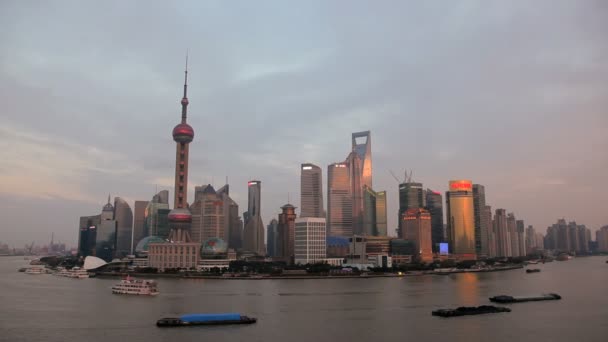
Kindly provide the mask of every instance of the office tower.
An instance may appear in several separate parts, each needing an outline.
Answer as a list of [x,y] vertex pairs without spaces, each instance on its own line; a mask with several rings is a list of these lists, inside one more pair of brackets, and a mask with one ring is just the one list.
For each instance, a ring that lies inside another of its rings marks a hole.
[[452,253],[457,255],[462,259],[476,259],[475,248],[475,236],[472,182],[469,180],[454,180],[449,182],[449,190],[446,194],[447,216],[447,227],[449,243]]
[[386,191],[377,191],[376,194],[376,231],[378,236],[387,236],[387,202]]
[[405,240],[413,241],[416,247],[415,251],[416,251],[415,259],[421,262],[428,263],[433,261],[431,216],[428,210],[421,208],[409,209],[402,215],[402,234],[401,238]]
[[169,268],[196,268],[200,256],[200,243],[191,242],[190,231],[193,216],[188,208],[187,200],[188,178],[189,144],[193,141],[194,130],[187,122],[187,107],[189,103],[187,96],[187,59],[184,74],[183,96],[181,100],[181,123],[175,126],[172,132],[173,139],[176,143],[176,149],[174,199],[174,208],[169,212],[168,217],[170,229],[169,238],[170,243],[155,243],[149,245],[149,265],[162,270]]
[[149,201],[136,200],[134,204],[134,219],[131,242],[131,254],[134,254],[134,248],[137,243],[146,236],[145,227],[145,212],[148,205]]
[[360,171],[361,169],[360,178],[360,184],[361,188],[365,185],[369,187],[369,188],[373,188],[372,181],[372,164],[371,141],[371,131],[363,131],[361,132],[352,133],[352,151],[356,153],[361,164]]
[[224,235],[227,239],[229,249],[238,250],[242,248],[242,237],[243,223],[239,216],[239,209],[238,205],[229,195],[229,185],[227,184],[216,191],[221,198],[224,204]]
[[101,215],[95,215],[91,216],[83,216],[79,218],[79,225],[78,248],[78,254],[80,257],[93,256],[95,255],[96,238],[97,228],[99,227],[101,220]]
[[406,182],[399,184],[399,208],[398,217],[399,227],[401,228],[402,217],[405,212],[409,209],[426,208],[426,198],[422,183],[408,182],[407,180]]
[[486,205],[483,210],[484,210],[484,217],[486,221],[487,232],[487,236],[488,256],[491,257],[496,257],[497,253],[496,250],[496,235],[494,229],[493,223],[491,206]]
[[278,239],[278,221],[273,218],[267,226],[267,231],[266,236],[267,240],[266,243],[267,255],[271,257],[277,257]]
[[578,251],[579,241],[578,236],[577,223],[573,221],[568,223],[567,229],[568,233],[569,247],[568,251],[571,252]]
[[608,252],[608,226],[604,226],[597,230],[596,233],[596,240],[597,244],[598,252]]
[[328,201],[327,222],[328,235],[333,236],[339,236],[348,237],[353,235],[353,217],[352,198],[350,184],[349,168],[347,163],[335,163],[328,166],[328,193],[327,197]]
[[583,225],[579,225],[578,227],[577,225],[578,242],[578,246],[577,253],[580,253],[585,254],[589,252],[589,241],[587,232],[587,228]]
[[539,249],[540,246],[537,245],[536,237],[536,233],[535,230],[532,225],[530,225],[526,228],[525,233],[525,237],[526,255],[530,254],[530,253],[536,249]]
[[514,257],[518,257],[520,256],[519,251],[519,241],[517,232],[516,219],[513,213],[509,213],[507,216],[507,229],[509,233],[510,238],[511,250],[511,256]]
[[133,213],[130,207],[126,201],[119,197],[115,197],[114,204],[114,220],[116,221],[117,231],[117,238],[115,256],[119,259],[131,253],[131,244],[133,221]]
[[117,228],[117,222],[115,219],[115,207],[110,202],[110,197],[108,194],[108,201],[104,206],[96,229],[95,248],[95,253],[94,255],[108,262],[112,260],[116,257],[117,241],[117,237],[118,233]]
[[226,241],[228,238],[225,233],[225,215],[224,210],[225,208],[222,196],[218,195],[212,185],[208,184],[207,186],[199,187],[200,191],[198,197],[190,208],[192,215],[192,222],[190,232],[191,240],[194,242],[203,243],[212,238],[217,238]]
[[243,244],[244,250],[263,256],[265,255],[264,228],[261,217],[261,181],[248,181],[248,211],[244,214],[245,222],[244,233],[243,231],[244,239]]
[[526,256],[525,232],[525,228],[524,221],[522,220],[516,220],[516,227],[518,243],[519,250],[518,251],[519,256]]
[[[431,214],[431,224],[432,244],[433,252],[438,253],[439,251],[439,244],[445,241],[444,231],[444,227],[443,206],[441,193],[427,188],[425,195],[425,200],[423,201],[414,196],[415,200],[409,201],[409,198],[406,203],[426,203],[425,209]],[[411,191],[408,193],[416,193],[416,191]],[[400,204],[401,202],[401,191],[400,193]],[[414,184],[413,182],[408,184]]]
[[552,229],[555,233],[555,244],[554,249],[558,251],[565,252],[570,251],[570,244],[567,224],[564,219],[559,219],[556,224],[552,225]]
[[487,225],[486,213],[485,208],[486,204],[485,195],[485,186],[478,184],[473,184],[473,199],[474,209],[475,231],[475,245],[476,253],[479,258],[483,258],[487,257],[489,253],[488,248],[488,232],[489,228]]
[[507,221],[507,215],[505,209],[496,209],[493,224],[494,231],[496,238],[496,257],[512,257],[511,236],[508,230]]
[[377,230],[376,221],[376,192],[367,186],[363,186],[363,226],[362,231],[357,233],[368,236],[375,236],[379,235]]
[[300,217],[325,217],[323,202],[322,181],[322,170],[318,166],[309,163],[301,164],[301,213]]
[[306,264],[322,262],[326,257],[326,222],[325,218],[316,218],[308,217],[306,218],[299,218],[294,220],[294,259],[296,264]]
[[278,242],[276,251],[278,256],[288,263],[293,263],[294,251],[295,222],[296,218],[295,209],[297,208],[290,204],[286,204],[281,207],[282,211],[278,216],[277,234],[278,233],[277,238]]
[[352,134],[352,149],[346,161],[349,166],[349,171],[352,200],[352,213],[353,217],[352,222],[352,229],[354,234],[360,234],[364,233],[364,221],[366,221],[364,211],[364,185],[373,190],[372,179],[372,165],[371,142],[371,135],[370,131],[357,132]]
[[170,230],[168,222],[169,205],[168,202],[168,190],[163,190],[154,195],[152,199],[148,204],[145,210],[144,217],[144,228],[145,236],[156,236],[164,239],[168,239]]

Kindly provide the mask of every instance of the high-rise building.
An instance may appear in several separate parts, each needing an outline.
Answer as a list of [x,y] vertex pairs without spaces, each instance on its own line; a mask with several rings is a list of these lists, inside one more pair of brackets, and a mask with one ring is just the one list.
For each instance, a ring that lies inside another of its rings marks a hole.
[[286,263],[293,263],[294,253],[294,241],[296,213],[295,212],[296,207],[290,204],[286,204],[281,207],[282,212],[278,216],[278,223],[277,230],[278,234],[277,239],[277,256],[281,257]]
[[378,236],[387,236],[387,228],[388,224],[387,219],[387,202],[386,191],[377,191],[376,194],[376,230]]
[[363,131],[361,132],[352,133],[352,151],[356,153],[359,158],[361,165],[360,184],[361,188],[365,185],[369,187],[369,188],[373,188],[372,181],[372,163],[371,140],[371,131]]
[[116,257],[121,258],[131,253],[133,218],[133,213],[130,207],[126,201],[119,197],[115,197],[114,204],[114,220],[116,221],[117,231],[117,239],[115,255]]
[[398,214],[399,220],[399,227],[401,227],[402,218],[404,213],[409,209],[426,208],[426,198],[422,183],[408,182],[403,183],[399,184],[399,210]]
[[[430,189],[426,189],[425,200],[426,204],[425,209],[430,212],[431,218],[431,224],[432,244],[433,252],[438,253],[439,251],[439,244],[445,241],[444,231],[444,227],[443,206],[441,193]],[[424,202],[420,200],[416,200],[417,204],[418,203]]]
[[[160,209],[169,210],[168,197],[168,190],[163,190],[153,196],[152,200],[147,204],[144,214],[144,236],[157,236],[163,239],[168,239],[170,228],[169,230],[168,219],[160,218]],[[135,244],[139,242],[138,240]]]
[[598,252],[608,252],[608,226],[604,226],[597,230],[596,233],[596,240],[597,244]]
[[463,259],[476,259],[475,244],[475,228],[473,202],[472,182],[469,180],[454,180],[449,182],[449,190],[446,194],[447,216],[447,228],[449,244],[452,253]]
[[271,257],[277,257],[278,237],[278,221],[273,218],[267,226],[266,239],[267,237],[266,243],[267,255]]
[[497,254],[496,249],[496,236],[493,223],[491,206],[486,205],[483,210],[484,210],[484,215],[486,222],[486,227],[488,227],[487,231],[487,235],[488,257],[496,257]]
[[217,190],[217,195],[220,196],[224,204],[224,235],[227,240],[229,248],[236,250],[242,249],[242,237],[243,223],[239,216],[239,210],[238,205],[229,195],[229,185],[228,184]]
[[526,228],[525,233],[525,237],[526,255],[530,254],[533,250],[538,249],[542,249],[537,244],[536,238],[536,234],[535,230],[532,225],[530,225]]
[[518,251],[519,256],[526,256],[525,232],[525,228],[524,221],[522,220],[516,220],[516,227],[518,243],[519,250]]
[[100,216],[100,221],[97,228],[95,246],[95,253],[94,255],[108,262],[112,260],[116,257],[117,239],[117,222],[114,218],[115,213],[115,209],[110,202],[110,196],[108,196],[108,203],[102,208],[102,212]]
[[145,212],[148,205],[149,201],[136,200],[134,204],[134,219],[131,242],[131,254],[134,254],[134,248],[137,243],[146,236],[145,227]]
[[251,252],[264,257],[265,253],[264,228],[261,217],[261,181],[248,181],[248,211],[244,215],[245,221],[243,246],[245,251]]
[[489,228],[487,225],[487,221],[485,208],[486,204],[485,195],[485,186],[478,184],[473,184],[473,199],[474,209],[475,231],[475,245],[476,253],[479,258],[483,258],[488,257],[489,253],[488,248],[488,234]]
[[321,262],[326,258],[326,222],[325,218],[316,218],[308,217],[306,218],[299,218],[294,220],[294,259],[296,264],[305,264]]
[[358,233],[368,236],[379,236],[376,224],[376,210],[377,200],[376,192],[372,189],[364,185],[363,190],[363,226],[363,230]]
[[431,216],[428,210],[421,208],[409,209],[402,215],[402,234],[401,238],[405,240],[413,241],[416,247],[416,253],[415,258],[419,261],[426,263],[433,262],[431,223]]
[[187,59],[184,74],[183,96],[181,100],[181,123],[175,126],[172,132],[173,139],[176,143],[176,149],[174,199],[174,208],[169,212],[168,217],[170,229],[169,238],[169,243],[156,243],[150,244],[148,249],[149,265],[160,270],[185,268],[189,269],[197,267],[200,251],[200,242],[191,242],[190,231],[192,220],[192,215],[188,207],[187,199],[189,154],[189,144],[193,141],[194,130],[187,122],[187,107],[189,103],[187,96]]
[[78,252],[78,255],[82,257],[90,256],[94,256],[96,251],[95,249],[96,245],[96,233],[101,221],[101,215],[95,215],[93,216],[84,216],[80,217],[79,222]]
[[496,209],[493,224],[494,231],[496,238],[496,257],[508,257],[512,256],[511,240],[511,236],[508,229],[507,222],[507,215],[505,209]]
[[353,208],[350,184],[349,168],[347,163],[335,163],[328,166],[328,194],[327,227],[329,236],[339,236],[348,237],[353,234]]
[[225,215],[224,211],[225,207],[221,196],[217,194],[212,185],[209,184],[200,188],[201,190],[196,197],[198,197],[190,208],[192,215],[192,222],[190,231],[191,241],[203,244],[208,240],[214,238],[218,238],[225,241],[228,240],[225,230]]
[[517,232],[516,219],[514,214],[510,212],[507,216],[507,229],[509,233],[510,237],[511,251],[511,256],[514,257],[518,257],[520,256],[519,251],[519,241]]
[[364,188],[366,185],[369,189],[373,189],[372,180],[372,164],[371,141],[371,131],[357,132],[352,134],[352,149],[346,161],[349,166],[349,171],[353,209],[352,210],[353,217],[352,221],[353,231],[354,234],[360,234],[364,233],[365,212],[364,205]]
[[322,179],[322,171],[320,167],[310,163],[301,164],[301,213],[300,217],[325,217],[323,202]]
[[577,253],[580,253],[585,254],[589,252],[589,239],[590,233],[588,234],[587,232],[588,230],[585,225],[578,225],[577,228],[578,240],[579,244],[577,249]]

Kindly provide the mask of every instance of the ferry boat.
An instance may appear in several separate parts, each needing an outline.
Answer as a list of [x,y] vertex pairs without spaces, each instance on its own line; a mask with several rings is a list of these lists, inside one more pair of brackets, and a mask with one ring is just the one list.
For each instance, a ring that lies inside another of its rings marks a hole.
[[42,274],[46,274],[47,272],[45,268],[41,266],[36,266],[28,268],[25,270],[25,274],[35,275]]
[[157,321],[156,325],[159,327],[175,327],[182,326],[205,325],[214,325],[237,324],[252,324],[257,322],[256,318],[246,316],[236,313],[222,313],[218,314],[189,314],[183,315],[178,318],[163,318]]
[[154,296],[159,294],[156,281],[152,280],[143,280],[131,278],[132,277],[128,276],[117,284],[112,287],[112,293],[117,294],[140,295],[145,295]]
[[59,267],[61,268],[58,268],[57,272],[54,273],[54,275],[64,277],[68,277],[69,275],[69,270],[63,267]]
[[75,267],[70,270],[66,272],[68,273],[67,277],[72,278],[80,279],[89,278],[89,276],[88,272],[84,269],[77,267]]

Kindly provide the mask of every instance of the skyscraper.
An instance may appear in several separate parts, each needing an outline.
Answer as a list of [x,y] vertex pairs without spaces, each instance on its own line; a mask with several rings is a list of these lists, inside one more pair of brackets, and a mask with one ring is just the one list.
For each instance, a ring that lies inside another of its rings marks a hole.
[[387,236],[387,204],[386,191],[377,191],[376,194],[376,230],[378,236]]
[[238,205],[229,195],[229,185],[228,184],[217,190],[218,197],[220,196],[224,204],[224,235],[227,240],[229,248],[236,250],[242,248],[242,237],[243,223],[239,216],[239,210]]
[[426,200],[425,196],[422,183],[408,182],[403,183],[399,184],[399,227],[401,228],[402,217],[405,212],[410,209],[426,208],[425,201]]
[[119,197],[115,197],[114,204],[114,220],[116,221],[117,231],[117,239],[115,256],[121,258],[131,253],[131,244],[133,221],[133,214],[131,208],[125,200]]
[[525,234],[526,244],[525,242],[526,248],[526,255],[529,254],[535,249],[539,247],[536,243],[536,234],[535,230],[532,225],[529,225],[526,229]]
[[488,232],[489,228],[487,225],[486,213],[485,208],[486,204],[485,195],[485,186],[478,184],[473,184],[473,197],[474,209],[475,231],[475,247],[477,256],[481,258],[487,257],[489,253],[488,248]]
[[115,215],[115,209],[110,202],[110,195],[108,195],[108,203],[102,208],[102,212],[100,216],[100,221],[97,227],[95,246],[95,253],[94,255],[108,262],[109,262],[116,257],[117,241],[117,221],[114,219]]
[[[443,206],[441,193],[427,188],[426,193],[426,208],[429,212],[431,217],[431,224],[432,246],[434,252],[439,252],[439,243],[446,241],[444,233],[444,225]],[[421,200],[417,200],[417,203],[421,203]]]
[[134,248],[137,243],[146,236],[145,227],[145,211],[150,201],[144,201],[136,200],[134,204],[134,220],[132,233],[131,254],[134,254]]
[[510,237],[511,251],[511,256],[514,257],[518,257],[520,256],[519,251],[519,241],[517,232],[516,219],[513,213],[509,213],[507,216],[507,229],[509,233]]
[[263,256],[265,254],[264,228],[261,217],[261,181],[248,181],[248,210],[244,216],[245,217],[244,238],[243,244],[244,246],[244,250]]
[[278,222],[276,219],[272,219],[268,225],[267,224],[266,243],[267,255],[271,257],[277,257],[278,237]]
[[431,224],[431,215],[426,209],[420,208],[415,209],[408,209],[402,216],[402,234],[401,238],[407,240],[412,241],[415,245],[416,256],[414,257],[420,262],[428,263],[433,261],[432,243]]
[[99,227],[101,220],[101,215],[95,215],[91,216],[81,216],[79,219],[79,226],[78,249],[78,254],[80,257],[93,256],[95,255],[96,239],[97,228]]
[[352,133],[352,151],[356,153],[359,158],[361,165],[360,184],[361,188],[365,185],[369,187],[369,188],[373,188],[372,183],[372,163],[371,140],[371,131],[363,131],[361,132]]
[[525,237],[525,228],[524,221],[522,220],[516,220],[516,227],[518,243],[519,251],[518,249],[519,256],[526,256],[527,252],[526,250]]
[[168,217],[170,229],[169,238],[170,243],[158,243],[150,244],[148,253],[150,266],[163,270],[167,268],[193,268],[197,266],[200,253],[200,243],[191,242],[190,231],[193,216],[188,208],[187,200],[188,178],[189,144],[193,141],[194,130],[187,122],[187,107],[189,103],[187,96],[187,57],[184,76],[183,96],[181,100],[181,123],[175,126],[172,132],[173,139],[176,143],[176,149],[174,199],[174,208],[169,212]]
[[221,196],[218,195],[212,185],[208,185],[201,187],[196,199],[190,208],[192,215],[192,223],[190,232],[191,238],[193,242],[203,243],[212,238],[218,238],[224,240],[228,239],[225,233],[225,221],[224,204]]
[[512,256],[511,240],[511,236],[508,230],[507,223],[507,215],[505,209],[496,209],[493,223],[495,236],[496,236],[496,256],[501,257],[508,257]]
[[297,208],[290,204],[286,204],[281,207],[282,212],[278,216],[278,222],[277,231],[278,235],[277,240],[277,256],[279,256],[288,263],[293,263],[294,251],[294,245],[295,223],[296,217],[295,210]]
[[326,253],[327,249],[326,244],[326,222],[325,218],[316,218],[309,217],[305,218],[299,218],[294,220],[294,259],[296,264],[306,264],[320,262],[326,258]]
[[349,172],[351,188],[352,202],[353,209],[352,210],[353,217],[352,221],[353,231],[354,234],[364,234],[365,211],[364,204],[364,188],[366,185],[369,189],[373,189],[372,180],[372,164],[371,141],[371,131],[364,131],[352,133],[352,149],[346,161],[349,165]]
[[[165,211],[168,216],[169,209],[168,198],[168,190],[162,190],[153,196],[152,200],[147,204],[144,214],[144,232],[145,236],[157,236],[163,239],[168,239],[170,230],[167,217],[165,217]],[[134,242],[136,245],[139,241]]]
[[363,193],[363,227],[361,232],[357,233],[368,236],[379,236],[376,224],[376,213],[377,197],[376,192],[372,189],[364,185],[362,195]]
[[325,217],[325,213],[323,207],[322,176],[321,168],[313,164],[307,163],[301,165],[301,217]]
[[496,257],[497,253],[496,235],[493,223],[491,206],[486,205],[484,208],[486,224],[488,233],[487,234],[488,256],[492,258]]
[[476,259],[475,246],[475,234],[472,183],[470,180],[454,180],[449,182],[449,190],[446,194],[447,214],[447,225],[448,237],[452,252],[463,259]]
[[347,163],[336,163],[328,165],[328,193],[327,197],[328,201],[327,224],[328,234],[331,236],[341,236],[348,237],[353,235],[353,211],[352,198],[350,184],[349,168]]

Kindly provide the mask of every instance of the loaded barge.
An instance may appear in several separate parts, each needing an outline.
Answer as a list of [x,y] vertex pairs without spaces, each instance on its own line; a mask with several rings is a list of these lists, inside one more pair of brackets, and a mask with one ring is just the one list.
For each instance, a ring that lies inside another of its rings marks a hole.
[[534,296],[513,296],[501,295],[488,298],[491,302],[502,303],[516,303],[533,301],[556,300],[562,299],[560,295],[553,293],[545,294]]
[[183,315],[178,318],[163,318],[157,321],[156,325],[159,327],[175,327],[184,326],[207,325],[216,325],[239,324],[251,324],[256,323],[257,319],[236,313],[222,313],[220,314],[189,314]]
[[486,305],[475,307],[459,307],[455,309],[443,309],[431,311],[433,316],[448,317],[453,317],[469,315],[473,315],[493,313],[511,312],[511,309],[503,307],[499,307]]

